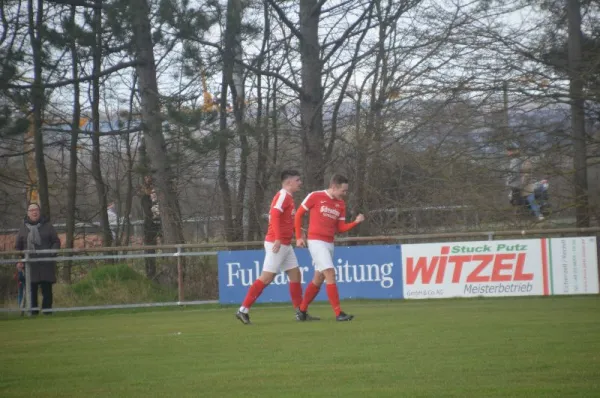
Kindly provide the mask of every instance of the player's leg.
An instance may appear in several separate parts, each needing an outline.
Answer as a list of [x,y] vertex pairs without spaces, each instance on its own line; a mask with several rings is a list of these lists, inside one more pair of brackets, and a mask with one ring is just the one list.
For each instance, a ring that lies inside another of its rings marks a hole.
[[329,301],[335,313],[337,320],[351,320],[353,316],[345,314],[341,309],[339,301],[339,294],[337,289],[335,269],[333,263],[333,243],[325,242],[316,240],[312,241],[308,240],[308,245],[315,267],[315,274],[313,280],[307,287],[304,299],[300,308],[301,312],[306,313],[308,307],[317,295],[324,280],[326,283],[326,289]]
[[336,274],[334,267],[323,270],[323,273],[326,285],[326,292],[331,306],[335,314],[337,321],[348,321],[353,319],[354,315],[349,315],[343,312],[341,308],[338,289],[336,282]]
[[301,283],[302,277],[297,259],[292,246],[288,245],[282,245],[280,250],[285,252],[282,260],[281,269],[286,272],[289,279],[289,290],[292,303],[295,309],[299,308],[302,301],[302,287]]
[[322,279],[325,279],[325,288],[327,293],[327,297],[335,315],[337,321],[348,321],[353,319],[354,315],[347,315],[342,309],[340,302],[340,295],[338,291],[336,280],[335,268],[333,265],[333,252],[334,248],[333,243],[322,242],[326,244],[320,249],[323,259],[319,265],[319,270],[323,275]]
[[302,274],[298,265],[297,259],[293,250],[290,245],[289,253],[282,267],[289,277],[289,281],[290,294],[293,305],[296,310],[296,319],[300,321],[315,321],[320,320],[320,318],[301,311],[300,307],[303,300],[302,293]]
[[272,250],[273,244],[269,242],[265,242],[265,258],[263,264],[263,269],[260,276],[251,285],[241,306],[235,316],[243,323],[246,324],[250,323],[249,311],[251,307],[261,295],[263,291],[273,280],[276,275],[279,271],[283,256],[282,256],[281,251],[277,253],[273,253]]
[[349,315],[342,311],[340,303],[339,294],[336,282],[336,272],[333,263],[334,248],[333,243],[327,247],[329,255],[331,259],[331,268],[328,268],[322,271],[325,279],[327,295],[331,306],[335,314],[337,321],[349,321],[353,319],[354,315]]
[[320,271],[324,265],[331,261],[327,257],[325,247],[320,243],[327,243],[315,240],[308,240],[307,245],[313,261],[315,272],[312,281],[307,286],[303,300],[300,306],[300,313],[306,313],[309,305],[315,299],[319,292],[324,279],[322,272]]

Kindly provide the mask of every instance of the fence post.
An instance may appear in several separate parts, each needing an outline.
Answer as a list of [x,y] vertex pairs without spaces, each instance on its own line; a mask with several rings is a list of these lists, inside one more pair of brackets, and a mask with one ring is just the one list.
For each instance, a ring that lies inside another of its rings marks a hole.
[[29,259],[29,251],[25,251],[24,261],[25,263],[25,297],[24,297],[26,305],[27,315],[32,317],[32,307],[31,296],[32,298],[31,289],[31,271]]
[[179,304],[184,301],[184,293],[183,278],[182,259],[181,254],[182,248],[178,244],[177,249],[177,253],[175,254],[177,257],[178,279],[178,298]]
[[494,240],[494,232],[488,232],[488,240],[490,241]]

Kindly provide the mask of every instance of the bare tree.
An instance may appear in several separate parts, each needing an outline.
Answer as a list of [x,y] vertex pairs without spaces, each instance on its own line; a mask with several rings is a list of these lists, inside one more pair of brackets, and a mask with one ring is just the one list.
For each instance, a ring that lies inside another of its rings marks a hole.
[[[78,68],[79,60],[76,38],[76,7],[71,5],[71,11],[69,23],[71,31],[70,44],[70,48],[72,64],[72,77],[75,81],[73,85],[73,107],[71,127],[71,134],[69,152],[69,166],[68,177],[67,200],[66,223],[66,248],[74,248],[77,193],[77,176],[78,154],[78,144],[81,114],[80,97],[80,84],[76,81],[79,76],[79,72]],[[63,269],[63,279],[69,284],[71,280],[71,270],[72,264],[68,263]]]
[[39,199],[41,203],[41,212],[45,217],[50,218],[50,202],[48,186],[48,180],[44,156],[44,141],[42,131],[44,102],[45,100],[43,84],[42,67],[43,27],[44,7],[43,0],[37,0],[35,10],[34,9],[34,0],[28,0],[29,30],[30,43],[32,49],[34,73],[33,82],[31,89],[31,97],[33,120],[33,130],[35,153],[35,162],[37,174],[37,187],[35,187],[39,193]]
[[571,124],[573,140],[575,174],[574,178],[577,227],[589,227],[590,223],[589,216],[588,200],[587,159],[584,104],[585,98],[583,93],[584,83],[583,79],[584,73],[581,67],[582,51],[581,10],[579,0],[569,0],[567,4],[568,26],[568,45],[569,75],[570,81],[569,90],[571,105]]
[[100,128],[100,74],[102,62],[102,13],[100,0],[95,0],[96,7],[93,12],[93,20],[94,42],[92,49],[93,65],[92,96],[92,120],[93,124],[92,141],[92,175],[94,179],[96,187],[98,199],[100,223],[103,235],[103,241],[105,246],[111,246],[113,240],[107,212],[107,188],[102,176],[100,154],[100,137],[101,133]]
[[[263,213],[263,206],[269,175],[267,167],[270,131],[268,121],[270,98],[271,91],[269,83],[266,92],[266,101],[263,100],[263,92],[262,88],[263,76],[259,73],[257,77],[257,109],[255,134],[257,150],[257,159],[254,177],[254,188],[250,202],[248,231],[247,238],[249,240],[259,239],[261,214]],[[270,37],[270,18],[267,0],[263,0],[263,19],[264,23],[263,36],[260,53],[257,58],[257,67],[259,71],[263,69],[263,65],[266,57],[266,52]],[[263,115],[263,108],[266,108],[266,119]],[[266,61],[270,64],[270,56]],[[270,83],[269,79],[267,76],[267,82]]]
[[182,230],[181,216],[178,199],[173,185],[174,177],[169,162],[165,153],[165,142],[162,130],[161,107],[156,76],[156,71],[150,25],[150,9],[146,0],[132,0],[130,4],[130,13],[133,23],[134,46],[136,59],[139,63],[137,67],[138,84],[142,106],[141,110],[144,126],[144,138],[158,192],[158,196],[161,209],[161,218],[165,243],[180,243],[184,241]]

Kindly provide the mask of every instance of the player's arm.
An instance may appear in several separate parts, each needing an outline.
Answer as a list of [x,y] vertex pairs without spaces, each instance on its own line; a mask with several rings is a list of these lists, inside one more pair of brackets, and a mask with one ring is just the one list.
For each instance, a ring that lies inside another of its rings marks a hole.
[[358,225],[358,222],[354,221],[349,223],[346,223],[345,220],[338,220],[337,229],[339,233],[344,233],[351,230],[352,229],[357,225]]
[[340,233],[348,232],[349,231],[355,227],[364,220],[364,216],[360,213],[355,220],[347,224],[345,220],[346,216],[345,211],[345,206],[342,210],[342,214],[341,214],[337,224],[337,231]]
[[296,211],[294,222],[295,231],[296,239],[297,241],[302,239],[302,231],[303,217],[312,206],[314,206],[314,201],[311,192],[303,201]]
[[279,241],[281,240],[281,231],[282,211],[275,207],[270,208],[270,222],[272,226],[274,234],[275,234],[275,239]]
[[280,241],[281,239],[281,233],[282,215],[284,210],[286,195],[280,192],[275,198],[272,205],[270,209],[270,223],[273,229],[275,236],[275,240]]
[[302,231],[303,217],[307,211],[306,210],[301,204],[297,210],[295,216],[294,222],[295,230],[296,240],[298,240],[302,238]]

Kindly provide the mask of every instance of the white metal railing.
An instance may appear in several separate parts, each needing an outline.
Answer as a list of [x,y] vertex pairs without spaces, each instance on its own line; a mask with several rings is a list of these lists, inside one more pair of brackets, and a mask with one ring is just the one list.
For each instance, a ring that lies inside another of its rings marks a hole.
[[[368,214],[379,214],[404,213],[420,211],[441,211],[464,210],[471,210],[474,206],[464,205],[450,205],[446,206],[428,206],[404,208],[383,208],[370,210]],[[199,216],[182,219],[182,224],[204,223],[214,221],[220,221],[224,220],[224,216]],[[75,229],[97,228],[101,228],[100,221],[91,221],[89,222],[81,222],[75,223]],[[125,220],[122,216],[117,223],[109,223],[109,227],[121,227],[125,225]],[[0,234],[13,233],[18,232],[20,228],[6,228],[0,230]],[[132,227],[144,225],[144,220],[139,219],[137,220],[130,220],[129,223]],[[52,225],[58,229],[66,229],[67,223],[57,223]],[[260,215],[263,220],[268,220],[269,214],[265,213]]]
[[[116,254],[111,255],[105,254],[77,256],[51,256],[52,254],[92,252],[98,252],[100,248],[91,249],[54,249],[16,252],[23,256],[15,260],[0,259],[0,264],[12,264],[20,262],[24,264],[25,272],[25,289],[21,307],[17,309],[5,308],[0,308],[0,312],[25,312],[31,315],[32,311],[51,312],[86,310],[132,308],[187,305],[217,303],[217,300],[193,301],[184,301],[183,269],[181,257],[217,256],[218,251],[183,251],[185,245],[174,245],[176,252],[170,253]],[[106,305],[81,307],[74,307],[46,309],[31,306],[31,263],[49,261],[57,262],[62,261],[93,260],[114,260],[144,258],[157,258],[161,257],[177,257],[178,289],[178,302]],[[151,247],[109,247],[101,248],[103,252],[126,251],[142,251],[173,248],[171,246],[155,246]],[[30,258],[33,253],[38,255],[47,253],[47,257]],[[10,254],[15,252],[5,252],[4,254]]]
[[[235,248],[258,247],[263,245],[264,241],[250,241],[248,242],[229,242],[194,244],[181,244],[154,246],[124,247],[103,247],[76,249],[56,249],[32,251],[12,251],[0,252],[0,257],[18,256],[12,259],[0,258],[0,265],[22,262],[25,267],[25,290],[21,308],[0,308],[0,312],[19,312],[31,315],[32,311],[50,312],[136,308],[212,304],[217,304],[218,300],[184,301],[184,290],[182,257],[217,256],[218,251],[213,249],[223,248],[230,251]],[[170,302],[130,304],[103,305],[79,307],[54,308],[46,310],[31,306],[31,263],[45,261],[110,260],[145,258],[177,258],[177,269],[178,301]],[[383,242],[389,242],[418,241],[436,239],[442,240],[460,238],[485,238],[492,241],[497,237],[507,237],[540,235],[549,236],[565,234],[595,234],[600,233],[600,227],[585,228],[536,229],[526,230],[506,230],[483,232],[434,233],[430,234],[386,236],[354,237],[338,238],[336,244],[350,243]],[[123,254],[123,252],[149,251],[150,250],[160,250],[160,253],[149,253]],[[31,258],[33,253],[37,255],[47,254],[50,256]],[[214,250],[184,251],[187,249],[212,249]],[[79,255],[83,253],[100,253],[93,255]],[[108,252],[121,252],[116,254],[104,254]]]

